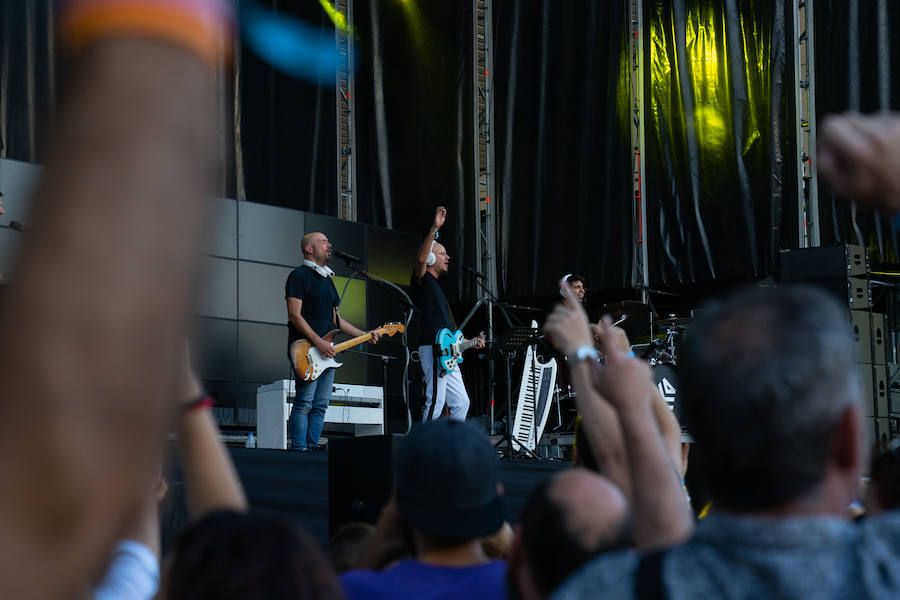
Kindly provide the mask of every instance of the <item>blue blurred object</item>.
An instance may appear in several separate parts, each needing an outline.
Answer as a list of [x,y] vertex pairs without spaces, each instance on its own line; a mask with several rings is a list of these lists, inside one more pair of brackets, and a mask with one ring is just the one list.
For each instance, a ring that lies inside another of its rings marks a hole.
[[278,14],[270,10],[266,10],[254,2],[244,1],[240,2],[239,17],[243,42],[264,60],[281,71],[292,76],[320,83],[333,83],[338,69],[339,58],[333,33],[330,35],[298,19]]

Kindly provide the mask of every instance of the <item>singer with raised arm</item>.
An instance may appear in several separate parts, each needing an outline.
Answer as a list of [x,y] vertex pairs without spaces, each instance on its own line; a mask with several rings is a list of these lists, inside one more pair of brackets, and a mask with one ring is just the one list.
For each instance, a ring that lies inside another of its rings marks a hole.
[[[292,271],[286,280],[285,291],[288,319],[288,353],[295,379],[296,391],[289,420],[289,434],[292,449],[298,451],[318,449],[326,412],[331,396],[336,364],[333,360],[337,352],[330,341],[337,330],[353,337],[362,337],[377,343],[381,334],[380,330],[365,332],[342,318],[339,313],[340,298],[331,278],[335,273],[326,265],[332,255],[332,245],[322,232],[313,232],[302,236],[301,243],[303,264]],[[322,363],[325,367],[319,372],[317,363]],[[303,347],[307,351],[297,351]]]
[[418,342],[418,355],[424,372],[426,401],[423,422],[441,417],[446,403],[451,419],[463,421],[466,417],[470,403],[458,363],[462,361],[462,352],[471,347],[484,348],[483,335],[473,339],[465,339],[457,327],[448,302],[438,280],[449,268],[450,258],[444,245],[436,241],[446,218],[447,210],[440,205],[435,211],[433,223],[418,252],[411,281],[412,299],[421,317],[420,336]]

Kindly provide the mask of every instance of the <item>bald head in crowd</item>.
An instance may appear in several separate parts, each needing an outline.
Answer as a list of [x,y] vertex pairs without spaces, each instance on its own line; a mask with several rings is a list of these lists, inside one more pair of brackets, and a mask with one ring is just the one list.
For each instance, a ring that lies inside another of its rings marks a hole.
[[630,545],[629,511],[627,501],[619,489],[608,478],[582,468],[574,468],[556,474],[544,480],[533,490],[524,507],[509,559],[508,578],[510,597],[528,600],[547,599],[557,585],[591,558],[600,553],[620,549]]

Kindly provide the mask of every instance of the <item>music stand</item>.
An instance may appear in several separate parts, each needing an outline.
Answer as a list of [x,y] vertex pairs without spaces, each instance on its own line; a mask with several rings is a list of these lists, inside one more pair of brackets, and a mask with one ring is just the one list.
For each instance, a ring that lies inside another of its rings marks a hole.
[[[507,413],[505,438],[507,442],[509,457],[512,458],[514,454],[511,431],[512,426],[511,422],[513,417],[512,404],[511,364],[519,352],[535,343],[538,337],[538,329],[530,327],[510,327],[504,333],[495,347],[495,352],[505,361],[507,396]],[[522,444],[517,441],[519,448],[533,458],[538,458],[536,454]],[[503,442],[502,438],[497,445]]]

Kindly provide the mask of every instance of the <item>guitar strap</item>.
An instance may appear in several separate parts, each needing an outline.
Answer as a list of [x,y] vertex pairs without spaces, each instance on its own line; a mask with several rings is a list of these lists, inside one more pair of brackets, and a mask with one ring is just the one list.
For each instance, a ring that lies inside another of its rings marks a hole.
[[432,407],[428,417],[428,421],[435,420],[439,417],[435,415],[436,407],[436,400],[439,377],[444,374],[440,371],[439,363],[440,351],[440,344],[432,344],[433,366],[433,376],[432,399]]

